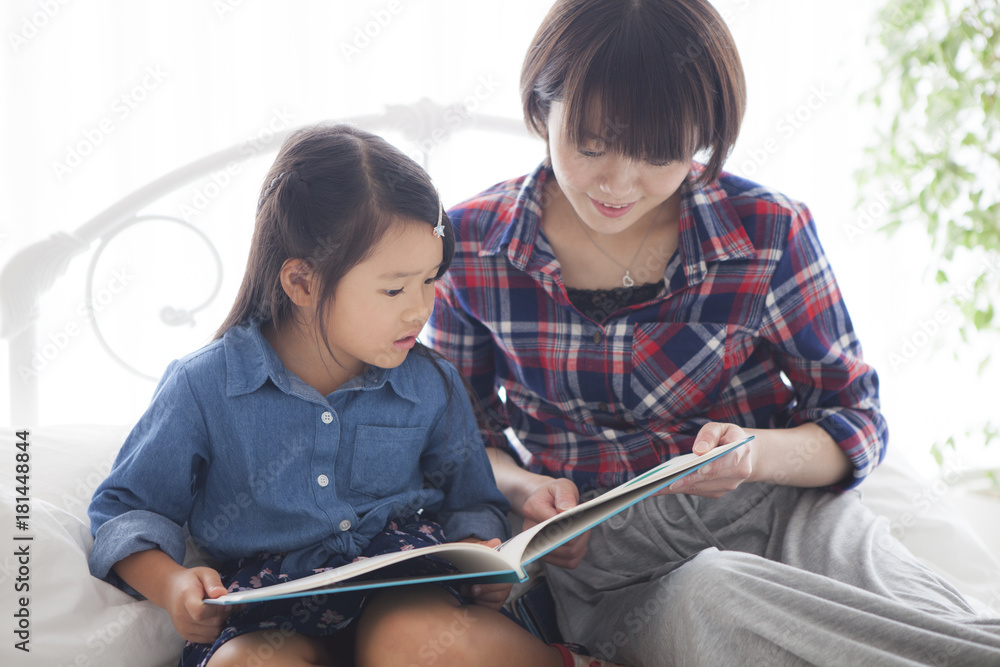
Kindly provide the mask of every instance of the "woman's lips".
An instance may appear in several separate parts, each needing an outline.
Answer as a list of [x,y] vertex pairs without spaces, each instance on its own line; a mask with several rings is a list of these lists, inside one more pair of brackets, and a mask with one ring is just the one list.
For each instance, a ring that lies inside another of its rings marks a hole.
[[590,196],[590,201],[600,214],[606,217],[615,218],[623,216],[629,212],[634,206],[636,202],[633,202],[622,205],[616,205],[599,201]]

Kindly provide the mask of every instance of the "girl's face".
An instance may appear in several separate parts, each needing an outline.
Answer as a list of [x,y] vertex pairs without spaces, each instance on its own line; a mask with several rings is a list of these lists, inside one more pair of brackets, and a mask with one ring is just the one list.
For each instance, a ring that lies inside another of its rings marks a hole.
[[423,222],[401,221],[394,225],[366,259],[351,269],[338,284],[331,307],[327,309],[327,334],[329,345],[339,363],[354,375],[361,373],[368,364],[383,368],[394,368],[403,362],[433,310],[435,278],[443,261],[443,240],[433,234],[431,226]]
[[603,132],[595,130],[581,147],[571,142],[566,135],[564,123],[565,108],[562,102],[554,102],[551,106],[547,122],[548,142],[552,168],[559,186],[579,218],[588,227],[599,234],[616,234],[631,227],[640,220],[648,220],[650,215],[657,215],[658,207],[676,193],[689,172],[690,159],[662,164],[637,161],[607,150],[601,137],[615,130],[610,124]]

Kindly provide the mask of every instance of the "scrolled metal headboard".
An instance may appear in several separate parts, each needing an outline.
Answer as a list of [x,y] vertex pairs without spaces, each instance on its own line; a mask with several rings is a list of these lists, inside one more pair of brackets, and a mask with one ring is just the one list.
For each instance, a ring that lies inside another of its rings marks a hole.
[[[202,238],[216,261],[216,284],[207,302],[185,308],[166,304],[160,311],[160,320],[172,327],[189,322],[194,313],[208,305],[219,293],[222,277],[221,259],[210,239],[193,224],[170,215],[138,213],[177,189],[228,166],[277,149],[292,129],[287,129],[259,142],[259,150],[248,154],[243,143],[212,153],[172,171],[129,194],[72,231],[60,231],[21,250],[9,260],[0,273],[0,337],[9,341],[9,379],[11,419],[18,424],[37,424],[39,411],[39,382],[37,373],[24,373],[36,356],[40,297],[52,288],[75,257],[86,253],[95,243],[99,244],[89,266],[85,288],[87,313],[93,315],[93,289],[94,267],[102,251],[114,236],[127,227],[152,219],[167,220],[184,225]],[[485,115],[472,115],[464,105],[439,105],[425,98],[412,104],[387,106],[382,114],[362,116],[340,120],[375,132],[396,131],[416,145],[425,148],[418,157],[427,169],[432,148],[447,141],[454,132],[470,128],[525,137],[526,133],[522,120]],[[106,341],[94,317],[90,317],[98,341],[112,359],[145,378],[155,378],[132,367]]]

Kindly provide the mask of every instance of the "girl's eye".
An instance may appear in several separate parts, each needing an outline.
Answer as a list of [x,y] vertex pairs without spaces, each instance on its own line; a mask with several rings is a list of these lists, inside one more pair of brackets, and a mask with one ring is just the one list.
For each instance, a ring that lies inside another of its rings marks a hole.
[[438,278],[434,277],[433,278],[429,278],[424,281],[425,286],[426,285],[430,285],[434,284],[437,280],[437,279]]
[[394,297],[402,293],[404,289],[391,289],[389,290],[384,290],[384,292],[387,296]]
[[598,151],[582,149],[579,149],[579,152],[582,156],[590,158],[595,158],[599,157],[604,154],[602,151]]
[[647,160],[647,163],[654,167],[665,167],[671,165],[673,162],[673,160]]

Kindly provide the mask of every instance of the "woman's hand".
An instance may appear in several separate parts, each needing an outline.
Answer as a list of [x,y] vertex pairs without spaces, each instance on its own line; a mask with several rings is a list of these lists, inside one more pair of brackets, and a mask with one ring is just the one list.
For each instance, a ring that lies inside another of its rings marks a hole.
[[216,570],[205,566],[176,571],[168,576],[164,590],[166,596],[163,605],[168,612],[172,622],[177,631],[185,640],[198,643],[212,643],[218,638],[232,609],[223,606],[207,605],[202,600],[206,598],[216,598],[226,594],[227,590],[222,584],[219,574]]
[[[715,498],[721,497],[752,477],[756,461],[755,439],[706,464],[697,470],[668,486],[662,493],[680,493]],[[703,426],[696,437],[693,452],[699,455],[703,454],[718,446],[745,439],[748,435],[742,428],[733,424],[717,423],[713,422]]]
[[[511,501],[511,511],[523,518],[522,531],[579,504],[579,492],[574,482],[564,478],[558,479],[530,472],[517,464],[506,452],[491,447],[487,451],[498,486],[503,494]],[[585,555],[589,533],[584,533],[546,555],[541,559],[550,564],[571,569],[577,567]]]
[[[522,507],[522,515],[524,519],[522,530],[527,529],[577,505],[579,501],[579,492],[576,486],[571,480],[564,478],[558,479],[540,476],[542,481],[526,499]],[[577,567],[586,553],[590,532],[586,532],[545,555],[542,560],[553,565],[570,569]]]
[[702,454],[721,444],[728,444],[754,434],[754,440],[712,461],[693,473],[670,485],[662,493],[681,493],[719,498],[746,481],[805,487],[819,487],[840,483],[851,477],[852,465],[847,456],[826,430],[814,423],[807,423],[787,429],[744,429],[733,424],[712,422],[703,426],[696,437],[692,452]]

